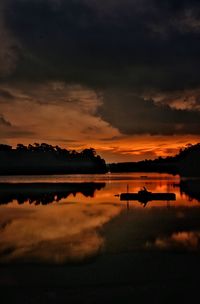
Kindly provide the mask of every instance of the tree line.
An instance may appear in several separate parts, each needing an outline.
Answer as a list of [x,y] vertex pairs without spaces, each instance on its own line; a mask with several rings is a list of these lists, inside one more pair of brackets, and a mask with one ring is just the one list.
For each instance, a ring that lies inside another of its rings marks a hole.
[[159,157],[153,160],[145,160],[137,162],[133,162],[115,163],[109,164],[109,170],[112,172],[154,172],[163,173],[178,174],[182,176],[200,176],[200,143],[193,145],[189,144],[185,147],[181,149],[175,156]]
[[35,143],[26,146],[22,144],[18,144],[15,149],[11,145],[0,144],[0,174],[49,174],[82,173],[107,173],[107,167],[104,159],[99,156],[93,148],[88,148],[83,150],[79,152],[75,150],[69,150],[62,148],[58,146],[53,146],[46,143]]

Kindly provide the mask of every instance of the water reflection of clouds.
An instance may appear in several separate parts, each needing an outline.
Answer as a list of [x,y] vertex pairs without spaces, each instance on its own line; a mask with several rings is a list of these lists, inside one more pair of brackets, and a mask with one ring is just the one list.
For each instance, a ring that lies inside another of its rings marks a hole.
[[148,243],[147,246],[148,247],[156,248],[160,249],[173,250],[177,249],[182,250],[190,250],[188,251],[195,250],[199,250],[200,248],[200,231],[183,231],[179,232],[175,232],[170,236],[169,237],[157,238],[154,243]]
[[[118,176],[113,183],[92,183],[88,184],[78,183],[67,183],[68,190],[64,190],[59,183],[54,187],[53,183],[39,190],[33,187],[35,192],[26,188],[27,193],[22,190],[26,198],[30,197],[30,193],[37,195],[37,199],[41,201],[41,194],[45,196],[45,202],[52,202],[46,194],[60,195],[61,200],[53,204],[37,205],[27,203],[20,205],[15,201],[11,204],[0,206],[0,259],[1,263],[16,261],[24,262],[28,261],[58,263],[83,261],[98,254],[102,249],[106,252],[117,252],[152,249],[157,250],[165,249],[170,250],[199,250],[200,230],[200,210],[198,201],[199,189],[199,182],[194,182],[181,183],[175,178],[148,179],[129,178],[120,180]],[[113,195],[126,191],[127,182],[131,192],[136,192],[146,185],[149,191],[158,192],[175,192],[177,200],[169,205],[165,202],[150,202],[145,209],[137,202],[130,202],[128,211],[126,208],[126,202],[122,203]],[[191,203],[186,196],[196,195]],[[16,196],[14,190],[12,198]],[[101,176],[101,182],[105,181]]]
[[39,207],[34,210],[28,210],[23,214],[20,209],[12,211],[12,217],[4,208],[0,220],[1,231],[0,229],[0,262],[21,261],[38,261],[45,262],[60,263],[81,260],[96,255],[103,245],[104,241],[99,231],[103,225],[120,212],[120,209],[114,206],[92,206],[94,207],[84,205],[62,206],[43,207]]
[[146,208],[141,209],[141,208],[130,209],[129,212],[122,212],[120,216],[114,219],[106,225],[106,229],[105,233],[106,237],[106,250],[113,253],[120,252],[127,252],[157,250],[165,249],[169,251],[181,250],[185,251],[190,250],[200,250],[200,207],[193,207],[195,206],[187,207],[181,206],[179,207],[172,207],[168,209],[160,207]]

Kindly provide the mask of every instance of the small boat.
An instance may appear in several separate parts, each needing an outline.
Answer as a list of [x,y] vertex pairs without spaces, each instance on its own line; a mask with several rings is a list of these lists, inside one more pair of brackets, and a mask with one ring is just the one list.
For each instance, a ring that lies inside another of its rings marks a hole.
[[156,201],[154,200],[161,201],[172,201],[176,200],[176,195],[173,193],[155,193],[148,191],[145,187],[136,193],[128,193],[130,192],[125,193],[121,193],[119,196],[121,201],[133,201],[135,200],[144,203],[146,203],[150,201]]

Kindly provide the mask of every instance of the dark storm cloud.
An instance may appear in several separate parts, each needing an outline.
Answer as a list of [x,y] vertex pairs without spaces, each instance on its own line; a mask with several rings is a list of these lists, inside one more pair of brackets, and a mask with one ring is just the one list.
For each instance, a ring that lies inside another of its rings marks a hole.
[[[122,132],[128,134],[196,134],[200,134],[200,112],[189,109],[178,109],[170,107],[166,104],[158,105],[152,99],[146,100],[142,98],[144,91],[153,90],[169,92],[196,89],[200,88],[200,5],[198,0],[109,0],[105,1],[95,0],[10,0],[4,3],[3,18],[3,33],[7,33],[3,49],[3,57],[6,53],[13,54],[9,58],[18,58],[17,63],[13,60],[8,61],[6,67],[10,73],[4,73],[7,82],[12,81],[45,82],[50,80],[87,85],[92,88],[101,89],[104,105],[100,115]],[[13,50],[12,41],[17,41],[18,51]],[[125,89],[134,92],[131,97],[127,95]],[[108,87],[112,94],[107,93]],[[119,88],[121,94],[116,93]],[[16,69],[10,69],[12,65]]]
[[[18,45],[17,41],[7,27],[5,23],[5,10],[4,10],[6,2],[5,0],[1,0],[0,5],[0,45],[1,43],[0,52],[0,79],[1,79],[6,76],[8,77],[15,69],[17,62],[17,53]],[[7,2],[8,5],[9,0]]]
[[14,95],[7,90],[5,89],[0,89],[0,101],[1,99],[8,100],[13,100],[15,98]]
[[198,73],[200,44],[199,39],[200,26],[198,25],[199,11],[198,1],[175,1],[137,0],[133,1],[127,0],[112,1],[72,0],[65,1],[45,0],[38,1],[34,0],[10,0],[7,5],[5,17],[8,28],[18,40],[22,47],[20,61],[14,77],[34,80],[50,78],[56,78],[76,82],[83,82],[93,85],[122,85],[126,85],[138,87],[147,87],[151,86],[168,88],[198,85]]
[[105,101],[101,111],[102,116],[110,122],[113,126],[118,128],[122,133],[129,134],[140,134],[163,135],[186,134],[200,134],[200,111],[186,110],[180,110],[171,108],[167,105],[157,105],[151,100],[145,100],[126,91],[118,91],[114,92],[108,92],[104,94]]

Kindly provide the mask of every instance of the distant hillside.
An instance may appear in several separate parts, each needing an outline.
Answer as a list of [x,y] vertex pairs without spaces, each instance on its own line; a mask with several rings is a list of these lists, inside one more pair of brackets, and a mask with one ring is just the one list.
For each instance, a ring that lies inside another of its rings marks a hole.
[[82,152],[78,152],[74,150],[69,150],[63,149],[58,146],[52,146],[45,143],[39,144],[35,143],[34,145],[25,146],[19,143],[16,148],[12,148],[12,146],[6,145],[0,145],[0,175],[15,175],[48,174],[71,174],[76,173],[80,174],[91,173],[107,173],[107,167],[105,161],[100,156],[96,155],[96,151],[92,148],[83,150]]
[[179,174],[182,176],[200,176],[200,143],[194,145],[188,145],[183,149],[180,150],[178,154],[172,157],[168,157],[164,158],[160,157],[154,160],[147,160],[136,162],[115,163],[109,164],[109,170],[112,172],[155,172],[164,173]]

